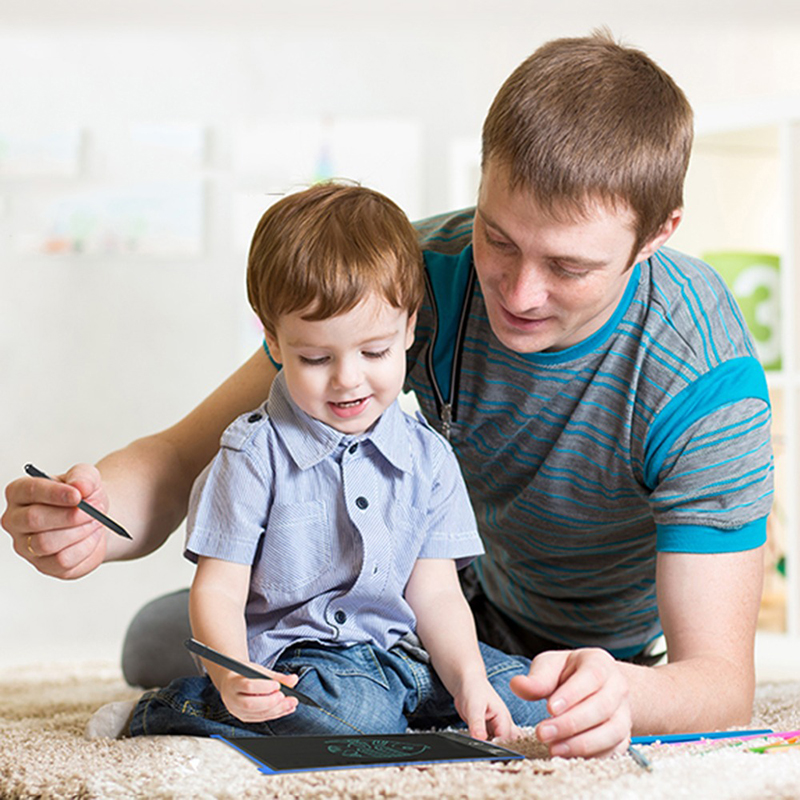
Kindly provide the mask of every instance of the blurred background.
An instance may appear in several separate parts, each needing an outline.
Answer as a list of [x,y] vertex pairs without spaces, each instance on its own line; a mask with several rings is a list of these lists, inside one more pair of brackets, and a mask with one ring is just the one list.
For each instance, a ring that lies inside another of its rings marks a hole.
[[[245,303],[244,261],[255,222],[278,193],[323,177],[349,177],[388,193],[413,219],[472,204],[476,192],[479,127],[497,89],[514,67],[544,41],[607,26],[618,39],[644,49],[677,80],[696,109],[699,136],[687,191],[686,221],[673,242],[692,254],[756,252],[778,283],[762,282],[775,311],[760,316],[779,422],[776,441],[787,499],[771,522],[770,589],[776,598],[763,624],[778,636],[775,654],[797,639],[798,588],[791,572],[797,513],[786,485],[795,486],[796,333],[779,311],[793,302],[800,153],[800,5],[794,0],[673,0],[668,5],[629,0],[569,0],[556,4],[527,0],[294,0],[288,4],[262,0],[0,0],[0,486],[19,476],[28,460],[54,474],[79,461],[89,461],[180,418],[260,345],[260,333]],[[110,565],[77,582],[64,583],[42,576],[12,552],[9,536],[0,535],[0,665],[88,658],[117,659],[126,626],[136,609],[154,596],[189,584],[193,570],[181,555],[183,533],[177,533],[161,551],[139,562]]]

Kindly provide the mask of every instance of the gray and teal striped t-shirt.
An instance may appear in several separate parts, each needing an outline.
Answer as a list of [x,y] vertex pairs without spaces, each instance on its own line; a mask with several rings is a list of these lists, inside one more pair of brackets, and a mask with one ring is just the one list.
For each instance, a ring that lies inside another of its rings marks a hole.
[[[631,655],[660,633],[655,590],[655,552],[728,552],[754,548],[764,543],[773,483],[769,401],[765,378],[740,311],[719,276],[709,266],[666,247],[633,268],[627,291],[611,319],[584,342],[558,352],[519,354],[504,347],[492,333],[472,264],[472,209],[419,223],[431,292],[420,312],[416,341],[411,350],[406,388],[414,389],[425,415],[438,427],[442,399],[454,406],[449,435],[462,467],[487,553],[475,564],[486,593],[503,611],[539,635],[569,646],[600,645],[620,657]],[[451,390],[449,374],[458,376]]]

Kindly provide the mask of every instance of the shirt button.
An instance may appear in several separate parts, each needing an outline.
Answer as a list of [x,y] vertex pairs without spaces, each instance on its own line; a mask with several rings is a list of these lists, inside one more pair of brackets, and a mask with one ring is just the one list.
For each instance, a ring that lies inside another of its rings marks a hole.
[[355,443],[350,446],[348,451],[350,454],[354,454],[358,448],[358,443]]
[[253,413],[248,417],[247,421],[250,423],[254,423],[262,419],[262,415],[259,413]]
[[364,496],[359,496],[355,502],[359,509],[364,510],[368,508],[369,504],[368,500]]
[[345,612],[341,609],[336,611],[334,618],[338,625],[343,625],[347,620],[347,616]]

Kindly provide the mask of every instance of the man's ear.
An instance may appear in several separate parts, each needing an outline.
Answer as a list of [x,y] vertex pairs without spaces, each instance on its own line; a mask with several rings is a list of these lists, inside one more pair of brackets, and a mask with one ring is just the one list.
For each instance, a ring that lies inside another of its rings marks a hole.
[[276,337],[264,329],[264,338],[268,348],[270,356],[275,363],[282,364],[283,362],[279,345]]
[[678,208],[672,211],[657,233],[645,243],[636,256],[633,262],[635,264],[642,262],[654,254],[672,235],[679,225],[683,215],[683,209]]

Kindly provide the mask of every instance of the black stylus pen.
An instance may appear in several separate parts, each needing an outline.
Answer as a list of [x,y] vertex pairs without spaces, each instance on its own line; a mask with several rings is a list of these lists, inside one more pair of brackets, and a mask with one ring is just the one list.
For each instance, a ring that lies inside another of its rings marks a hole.
[[[100,522],[118,535],[128,539],[133,539],[130,535],[124,528],[97,509],[82,499],[78,505],[80,509]],[[29,475],[33,477],[44,478],[50,480],[55,480],[40,470],[31,463],[24,465],[24,471]]]
[[[223,654],[194,639],[188,639],[184,641],[184,646],[190,651],[206,659],[248,678],[266,680],[275,680],[239,661]],[[295,697],[303,704],[319,708],[321,708],[313,699],[294,689],[280,683],[280,691],[287,696]]]

